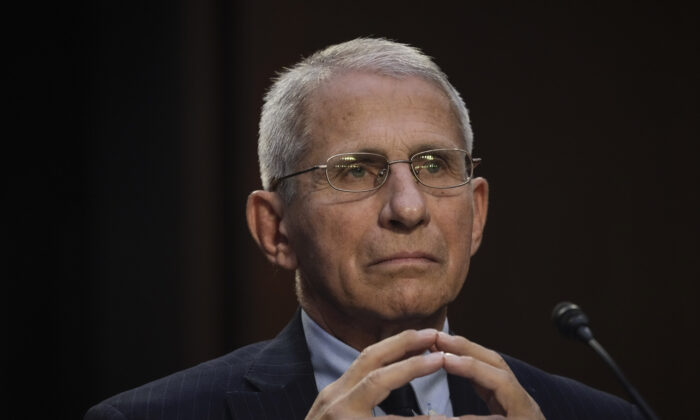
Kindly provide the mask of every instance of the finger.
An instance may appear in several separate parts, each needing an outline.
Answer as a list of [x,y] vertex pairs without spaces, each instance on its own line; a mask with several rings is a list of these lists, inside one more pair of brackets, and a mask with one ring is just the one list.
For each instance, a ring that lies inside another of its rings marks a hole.
[[433,329],[418,330],[407,330],[365,348],[338,382],[344,387],[349,388],[354,386],[371,372],[377,369],[403,359],[410,355],[419,354],[430,348],[435,342],[437,337],[437,330]]
[[480,386],[493,391],[510,384],[515,378],[510,372],[505,371],[471,356],[460,356],[448,353],[445,353],[444,363],[444,367],[447,372],[453,374],[470,379],[474,383]]
[[[322,390],[313,405],[311,410],[322,412],[344,398],[359,382],[375,369],[380,368],[397,360],[405,359],[409,355],[417,352],[421,353],[434,344],[437,336],[437,330],[433,329],[419,330],[408,330],[374,344],[363,350],[347,371],[337,380]],[[372,406],[360,410],[358,414],[371,411]],[[343,408],[340,407],[342,413]]]
[[[413,420],[458,420],[458,417],[449,417],[442,415],[422,415],[418,416],[409,417]],[[380,420],[404,420],[407,418],[402,416],[392,415],[386,416],[376,417],[373,419]]]
[[[411,419],[420,420],[505,420],[505,417],[498,415],[487,415],[483,416],[475,415],[467,415],[456,417],[449,417],[442,415],[422,415],[418,416],[411,417]],[[397,420],[406,419],[406,417],[399,416],[394,415],[384,416],[374,418],[380,420]]]
[[515,415],[523,413],[533,413],[540,415],[538,406],[521,386],[512,372],[501,369],[470,356],[459,356],[446,353],[444,360],[444,367],[447,372],[470,379],[475,386],[475,390],[487,405],[492,413]]
[[[415,420],[458,420],[463,418],[461,417],[449,417],[442,415],[420,415],[416,416],[410,417],[410,419]],[[373,419],[380,420],[404,420],[407,418],[402,416],[392,415],[386,416],[376,417]],[[479,419],[483,419],[480,416]]]
[[406,384],[415,378],[427,375],[441,369],[443,365],[444,353],[438,352],[411,357],[369,372],[348,394],[346,400],[349,408],[356,412],[363,412],[376,406],[384,400],[392,390],[396,389]]
[[490,365],[510,372],[510,368],[500,355],[496,352],[471,341],[463,337],[457,336],[452,336],[443,332],[439,332],[437,337],[436,346],[439,350],[449,353],[462,356],[469,356],[482,361]]

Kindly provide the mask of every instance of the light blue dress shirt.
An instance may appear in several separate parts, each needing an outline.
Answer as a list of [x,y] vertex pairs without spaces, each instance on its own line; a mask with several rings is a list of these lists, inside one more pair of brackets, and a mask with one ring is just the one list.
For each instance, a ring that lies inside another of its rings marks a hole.
[[[319,392],[327,386],[338,379],[350,366],[357,357],[359,352],[336,338],[325,331],[302,310],[302,323],[307,344],[309,349],[316,382]],[[432,374],[414,379],[410,382],[415,391],[419,406],[424,414],[439,414],[449,416],[453,414],[446,371],[442,368]],[[382,409],[375,406],[372,414],[376,416],[385,415]],[[446,319],[442,330],[447,333],[449,329]]]

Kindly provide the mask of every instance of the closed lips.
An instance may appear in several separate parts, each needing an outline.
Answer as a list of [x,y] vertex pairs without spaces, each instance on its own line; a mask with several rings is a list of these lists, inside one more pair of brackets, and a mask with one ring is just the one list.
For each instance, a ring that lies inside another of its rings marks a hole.
[[371,265],[392,262],[394,261],[399,262],[405,260],[409,261],[412,260],[427,260],[431,262],[438,262],[437,258],[431,254],[423,252],[401,252],[382,257],[374,261]]

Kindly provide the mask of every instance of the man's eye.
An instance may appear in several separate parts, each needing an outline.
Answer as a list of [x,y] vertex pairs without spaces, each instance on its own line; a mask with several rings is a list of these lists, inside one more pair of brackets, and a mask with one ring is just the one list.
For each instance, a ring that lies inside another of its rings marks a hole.
[[366,171],[364,167],[357,165],[353,165],[349,170],[353,177],[358,178],[363,177],[366,173]]
[[434,174],[438,172],[442,167],[442,166],[439,162],[435,161],[430,161],[432,162],[427,162],[424,166],[425,169],[432,174]]
[[431,174],[435,174],[439,172],[444,168],[444,164],[440,161],[434,160],[430,160],[432,161],[427,161],[419,164],[415,166],[416,173],[420,173],[424,170]]

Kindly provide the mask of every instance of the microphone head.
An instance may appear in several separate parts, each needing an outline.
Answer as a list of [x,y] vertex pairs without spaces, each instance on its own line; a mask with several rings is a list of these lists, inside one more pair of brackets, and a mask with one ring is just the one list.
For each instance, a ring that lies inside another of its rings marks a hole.
[[587,317],[580,308],[576,304],[569,302],[559,302],[554,308],[552,314],[552,322],[561,334],[569,338],[577,338],[586,341],[592,338],[592,334],[589,328],[589,321]]

